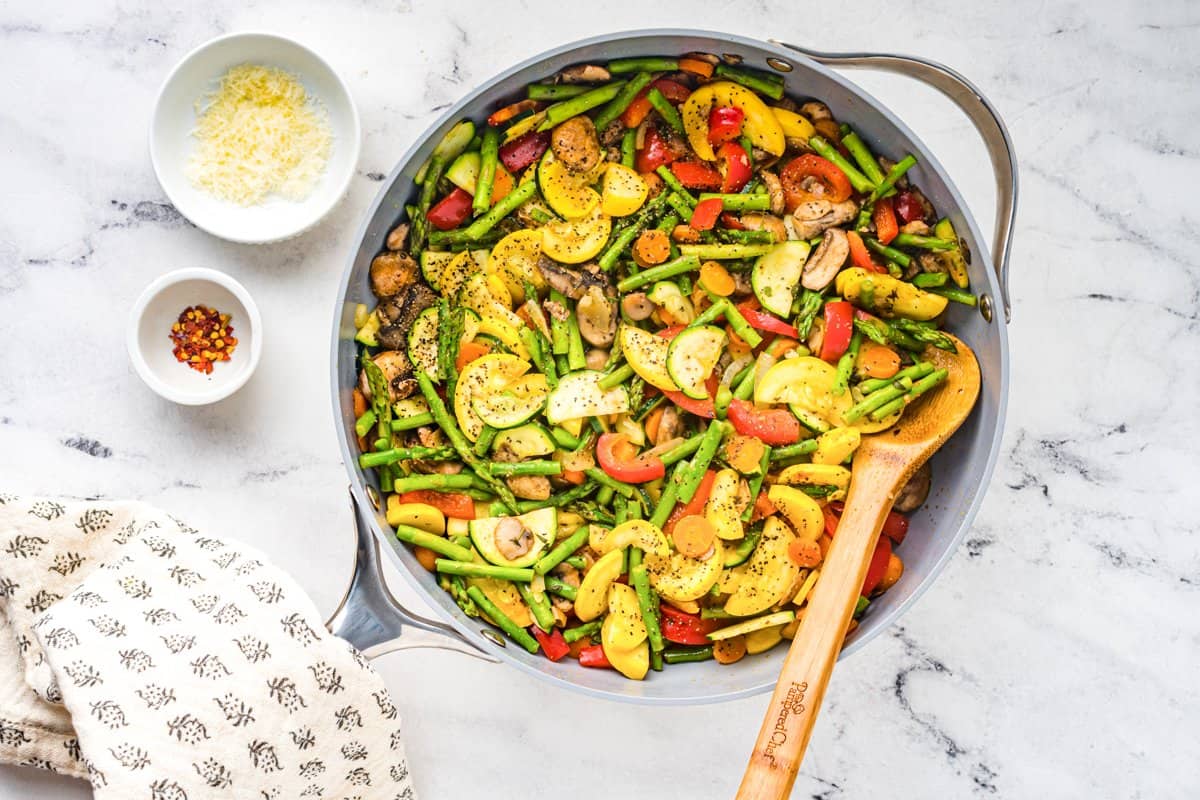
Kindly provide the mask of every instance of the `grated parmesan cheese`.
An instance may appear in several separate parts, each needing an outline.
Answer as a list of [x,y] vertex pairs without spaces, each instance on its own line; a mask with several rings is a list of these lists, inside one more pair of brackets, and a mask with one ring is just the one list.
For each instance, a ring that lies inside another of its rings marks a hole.
[[217,89],[197,102],[197,124],[192,134],[198,140],[185,172],[195,186],[223,200],[246,206],[259,204],[273,194],[292,201],[303,201],[311,192],[326,167],[333,144],[326,110],[310,96],[295,77],[281,69],[247,64],[233,67],[221,78]]

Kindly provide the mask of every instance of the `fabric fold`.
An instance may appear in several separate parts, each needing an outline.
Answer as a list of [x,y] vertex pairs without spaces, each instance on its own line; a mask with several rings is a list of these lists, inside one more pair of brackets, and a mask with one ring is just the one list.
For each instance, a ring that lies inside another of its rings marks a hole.
[[413,798],[415,794],[404,754],[399,714],[383,683],[359,652],[327,632],[311,602],[296,582],[259,552],[236,541],[204,535],[152,507],[137,503],[85,503],[0,496],[0,696],[0,759],[88,777],[98,798],[148,797],[157,800],[240,797]]

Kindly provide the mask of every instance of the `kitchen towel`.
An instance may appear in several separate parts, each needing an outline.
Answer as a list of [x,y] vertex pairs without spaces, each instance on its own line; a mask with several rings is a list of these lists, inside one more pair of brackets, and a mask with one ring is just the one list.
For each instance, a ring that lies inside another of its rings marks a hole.
[[403,748],[400,718],[385,686],[360,653],[326,631],[312,603],[294,580],[255,550],[233,540],[204,535],[159,510],[138,502],[85,502],[0,496],[0,762],[30,765],[88,779],[100,800],[201,800],[206,798],[412,800],[415,796]]

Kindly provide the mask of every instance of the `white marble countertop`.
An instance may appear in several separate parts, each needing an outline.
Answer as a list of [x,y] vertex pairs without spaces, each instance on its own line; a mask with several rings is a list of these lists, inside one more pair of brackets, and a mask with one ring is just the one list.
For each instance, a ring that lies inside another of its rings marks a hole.
[[[211,0],[187,13],[144,0],[48,3],[0,3],[0,486],[17,492],[144,497],[201,527],[254,541],[292,571],[326,611],[338,601],[350,569],[350,519],[328,397],[327,345],[335,287],[360,218],[398,157],[442,108],[499,69],[555,44],[617,28],[679,24],[678,16],[632,0],[611,1],[586,24],[582,4],[519,2],[508,4]],[[1200,213],[1186,197],[1200,182],[1197,8],[1189,3],[1056,5],[1020,0],[983,11],[962,3],[863,1],[854,5],[697,2],[688,24],[839,49],[893,49],[957,66],[987,91],[1010,125],[1021,158],[1023,191],[1013,262],[1013,382],[1005,443],[990,491],[969,537],[935,587],[893,629],[838,668],[795,797],[1184,797],[1200,787],[1200,637],[1196,403],[1200,387]],[[731,797],[766,703],[765,696],[709,708],[647,709],[605,703],[554,690],[518,672],[446,654],[416,651],[377,661],[406,715],[413,772],[425,798],[542,796],[563,785],[575,797]],[[346,202],[318,229],[283,245],[263,249],[225,244],[189,226],[167,203],[152,174],[145,138],[158,83],[184,52],[216,34],[245,29],[271,29],[306,40],[343,72],[360,107],[365,133],[360,173]],[[162,401],[139,382],[124,353],[125,315],[142,287],[158,274],[182,266],[212,266],[237,276],[257,299],[268,331],[260,370],[240,393],[213,408],[181,408]],[[937,152],[986,228],[993,206],[986,157],[965,120],[932,92],[897,79],[860,73],[855,78],[894,108]],[[84,785],[26,769],[0,768],[0,798],[86,797]]]

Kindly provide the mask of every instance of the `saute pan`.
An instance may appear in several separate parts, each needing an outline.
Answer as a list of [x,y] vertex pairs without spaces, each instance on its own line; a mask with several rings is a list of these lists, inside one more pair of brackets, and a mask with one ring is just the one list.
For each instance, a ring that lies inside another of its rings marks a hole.
[[[933,460],[934,489],[925,505],[913,516],[903,552],[906,568],[901,581],[873,604],[841,654],[845,656],[860,649],[895,620],[932,584],[969,528],[991,476],[1001,439],[1009,383],[1007,265],[1017,190],[1016,161],[1006,129],[990,103],[964,78],[940,64],[905,56],[877,54],[825,54],[778,42],[763,42],[722,33],[669,29],[609,34],[562,46],[517,65],[484,83],[449,109],[406,153],[388,177],[363,222],[339,288],[332,339],[332,391],[341,454],[348,471],[358,537],[353,583],[329,626],[370,655],[408,647],[442,647],[509,664],[563,688],[609,699],[652,704],[695,704],[730,700],[772,690],[787,649],[782,647],[727,668],[708,663],[675,665],[635,683],[613,671],[582,669],[571,659],[558,664],[509,644],[484,622],[466,616],[391,531],[381,510],[377,480],[358,467],[352,399],[357,373],[353,318],[356,303],[374,304],[367,268],[416,192],[412,179],[439,140],[457,120],[468,117],[480,124],[492,110],[523,95],[525,84],[550,76],[568,65],[630,57],[707,52],[738,60],[750,67],[781,72],[791,97],[820,99],[829,105],[837,119],[850,124],[876,152],[896,159],[911,151],[919,163],[909,174],[938,210],[947,214],[962,238],[969,257],[971,285],[980,297],[978,309],[952,303],[948,327],[972,346],[980,361],[984,389],[971,417]],[[905,75],[932,85],[956,103],[972,120],[987,145],[997,186],[996,231],[991,254],[959,193],[934,154],[888,108],[829,67],[871,68]],[[382,557],[388,559],[437,612],[438,619],[425,619],[406,610],[388,593],[380,571]]]

